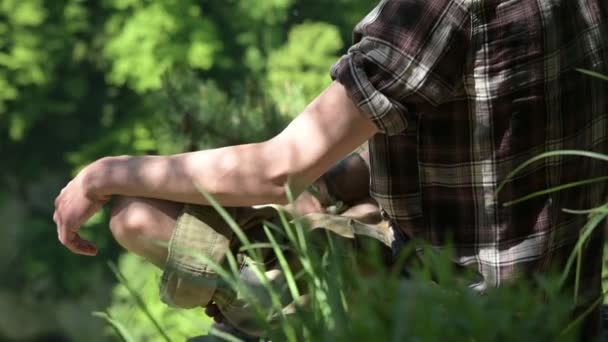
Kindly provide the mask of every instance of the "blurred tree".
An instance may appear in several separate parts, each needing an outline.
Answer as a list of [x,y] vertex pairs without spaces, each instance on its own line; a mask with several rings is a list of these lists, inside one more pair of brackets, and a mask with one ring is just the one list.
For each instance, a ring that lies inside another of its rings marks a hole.
[[[337,54],[343,45],[337,27],[324,23],[305,23],[294,26],[291,30],[286,44],[272,52],[269,57],[268,76],[269,89],[273,100],[277,103],[282,112],[294,114],[313,99],[325,88],[329,85],[330,80],[327,75],[329,67],[335,60]],[[303,100],[293,103],[294,97]]]
[[105,25],[102,53],[110,63],[109,79],[113,83],[121,85],[126,84],[135,91],[140,93],[161,88],[161,77],[172,67],[178,65],[195,69],[208,70],[213,66],[222,46],[218,38],[215,24],[201,14],[201,10],[196,1],[175,1],[155,2],[114,0],[106,2],[112,13]]
[[[101,253],[99,258],[74,257],[57,243],[52,216],[54,196],[79,168],[102,156],[124,154],[169,153],[265,139],[277,131],[329,82],[327,71],[349,39],[352,26],[373,5],[373,1],[353,0],[263,0],[259,1],[231,0],[221,2],[209,0],[112,0],[92,1],[70,0],[1,0],[0,5],[0,209],[7,227],[0,252],[0,276],[1,281],[0,315],[11,311],[8,298],[43,303],[29,325],[40,324],[40,330],[22,331],[24,337],[55,332],[78,340],[77,328],[95,326],[72,318],[73,309],[55,312],[53,303],[77,307],[86,299],[88,308],[103,307],[111,297],[107,287],[114,281],[104,262],[117,257],[119,250],[106,231],[108,212],[104,211],[87,225],[85,233],[100,246]],[[0,341],[7,334],[0,324]]]

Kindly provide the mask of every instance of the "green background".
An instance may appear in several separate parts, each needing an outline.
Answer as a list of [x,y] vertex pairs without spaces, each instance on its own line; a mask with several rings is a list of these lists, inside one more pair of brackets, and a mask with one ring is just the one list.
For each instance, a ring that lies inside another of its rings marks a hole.
[[327,69],[349,45],[352,27],[376,4],[371,0],[198,0],[145,1],[141,0],[0,0],[0,216],[2,223],[0,242],[0,341],[95,341],[109,338],[104,322],[90,313],[106,310],[127,324],[137,338],[153,341],[151,326],[109,270],[107,261],[118,262],[123,273],[142,293],[153,313],[176,340],[207,330],[208,321],[200,311],[176,313],[165,308],[157,299],[158,272],[144,265],[134,256],[126,256],[111,238],[107,228],[108,210],[92,219],[83,231],[100,247],[100,255],[94,259],[72,255],[57,242],[56,231],[52,221],[53,199],[64,184],[84,165],[102,156],[125,154],[163,154],[265,139],[279,130],[330,82]]
[[[92,313],[101,310],[124,324],[136,341],[164,341],[144,312],[135,304],[133,297],[111,272],[108,263],[116,263],[129,284],[144,299],[146,306],[172,340],[181,341],[187,337],[206,333],[210,323],[201,310],[177,311],[169,309],[157,299],[160,272],[133,255],[127,254],[113,241],[108,230],[109,208],[90,219],[82,233],[98,245],[101,254],[94,258],[73,255],[59,244],[52,218],[54,197],[79,169],[100,157],[111,155],[168,154],[267,139],[277,132],[330,82],[328,69],[349,46],[353,26],[377,3],[371,0],[0,0],[0,341],[108,341],[117,339],[106,323]],[[514,324],[508,300],[523,298],[499,295],[498,305],[489,300],[491,312],[479,303],[482,297],[461,297],[479,317],[467,320],[459,300],[451,304],[456,314],[442,316],[447,328],[478,324],[480,330],[518,332],[510,326],[495,328],[486,323]],[[374,297],[358,302],[363,309],[350,311],[349,322],[359,322],[351,332],[375,334],[374,326],[383,328],[382,315],[374,314]],[[413,314],[429,336],[442,335],[425,317]],[[538,320],[532,320],[526,331],[534,334]],[[411,310],[421,310],[442,308],[421,305]],[[387,284],[380,282],[375,288],[382,294]],[[530,297],[518,304],[527,307]],[[538,305],[539,310],[552,308]]]

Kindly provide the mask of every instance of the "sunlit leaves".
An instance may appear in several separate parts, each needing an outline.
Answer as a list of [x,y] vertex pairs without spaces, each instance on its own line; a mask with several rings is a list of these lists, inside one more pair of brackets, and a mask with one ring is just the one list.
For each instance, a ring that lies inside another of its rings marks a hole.
[[321,92],[330,82],[328,74],[329,68],[335,61],[337,55],[343,44],[337,27],[326,23],[305,23],[293,27],[289,34],[288,42],[270,55],[268,66],[268,80],[273,98],[279,105],[287,111],[299,110],[295,108],[290,108],[290,103],[284,103],[285,99],[292,99],[294,94],[302,94],[305,103],[309,101]]
[[287,16],[287,11],[294,1],[295,0],[265,0],[263,1],[238,1],[237,4],[242,13],[250,17],[255,20],[268,24],[276,24],[284,22]]
[[176,3],[154,2],[144,5],[138,6],[131,11],[116,12],[107,23],[105,33],[107,40],[104,50],[104,54],[111,64],[110,80],[118,85],[127,84],[140,93],[161,88],[161,77],[172,67],[187,65],[196,69],[208,69],[213,66],[215,53],[221,51],[221,45],[217,37],[215,26],[207,19],[200,17],[200,13],[194,6],[194,1]]
[[42,0],[3,0],[0,4],[0,10],[4,13],[8,14],[8,18],[13,24],[21,26],[36,26],[41,24],[45,18],[46,12],[42,6],[43,2]]
[[[9,271],[12,286],[18,291],[20,281],[46,283],[55,300],[63,300],[108,285],[87,271],[103,269],[103,259],[85,260],[73,257],[55,244],[55,230],[50,219],[52,212],[30,210],[28,199],[17,190],[35,188],[39,179],[54,179],[48,195],[34,197],[51,208],[53,197],[75,172],[92,161],[105,155],[154,153],[159,154],[177,153],[185,150],[267,139],[283,127],[286,121],[276,113],[278,107],[290,106],[283,113],[295,114],[305,106],[304,89],[309,95],[328,81],[327,70],[332,55],[337,55],[332,36],[314,29],[309,32],[317,43],[304,39],[309,58],[285,61],[298,53],[298,34],[288,42],[288,33],[303,20],[337,23],[341,37],[348,37],[352,28],[343,18],[353,16],[353,9],[361,7],[359,17],[365,13],[365,8],[343,0],[331,4],[317,0],[238,0],[216,1],[181,0],[0,0],[0,171],[0,180],[5,190],[0,195],[18,201],[29,221],[18,224],[24,238],[17,245],[15,257],[23,267],[9,270],[0,269],[0,279]],[[91,221],[86,231],[101,248],[102,258],[112,257],[117,252],[106,229],[109,212]],[[276,79],[270,83],[268,75],[279,70],[286,73],[292,91],[285,91],[279,101],[269,95],[273,89],[283,90],[284,83]],[[175,81],[176,93],[171,99],[161,81],[165,76]],[[276,68],[268,60],[278,52]],[[150,294],[150,301],[159,305],[155,294]],[[325,60],[316,65],[315,55]]]
[[[27,135],[30,128],[43,117],[41,108],[50,109],[59,103],[48,97],[32,98],[33,93],[39,95],[46,89],[51,91],[69,83],[64,80],[54,85],[52,89],[47,87],[57,78],[55,72],[66,64],[61,53],[69,50],[76,36],[87,28],[87,12],[83,4],[77,0],[67,0],[51,2],[45,2],[41,0],[5,0],[0,3],[0,127],[6,127],[6,135],[12,141],[21,142]],[[81,44],[74,52],[74,56],[81,60],[85,57],[87,47]]]

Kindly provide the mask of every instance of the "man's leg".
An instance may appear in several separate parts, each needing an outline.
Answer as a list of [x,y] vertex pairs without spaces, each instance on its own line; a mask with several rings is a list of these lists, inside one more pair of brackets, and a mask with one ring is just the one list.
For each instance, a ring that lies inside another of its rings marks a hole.
[[139,255],[160,268],[164,267],[167,256],[167,250],[166,245],[169,241],[173,232],[177,218],[183,208],[183,204],[168,201],[144,198],[124,197],[115,197],[110,223],[110,229],[114,237],[119,244],[129,251]]

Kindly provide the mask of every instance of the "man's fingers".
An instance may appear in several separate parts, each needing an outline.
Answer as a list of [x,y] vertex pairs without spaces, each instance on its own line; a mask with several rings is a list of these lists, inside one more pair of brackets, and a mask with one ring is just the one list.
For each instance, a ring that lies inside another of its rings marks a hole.
[[93,256],[97,255],[97,249],[94,244],[88,241],[81,238],[78,234],[74,234],[73,238],[68,243],[64,245],[74,253],[82,255]]
[[59,241],[67,248],[74,253],[84,255],[93,256],[97,254],[97,249],[94,244],[88,241],[83,239],[76,233],[68,230],[64,228],[60,227],[58,231]]
[[68,243],[73,239],[72,234],[76,234],[74,232],[70,232],[63,223],[59,222],[58,225],[58,238],[61,243],[62,244],[67,246]]
[[57,231],[59,242],[74,253],[85,255],[97,255],[97,249],[94,244],[81,238],[77,233],[81,225],[100,208],[100,204],[93,199],[86,197],[81,188],[80,183],[75,183],[73,179],[60,191],[55,200],[55,211],[53,215],[53,220],[57,226]]
[[76,253],[89,256],[94,256],[98,253],[96,246],[92,243],[79,237],[80,236],[76,235],[78,240],[76,243],[77,250]]

